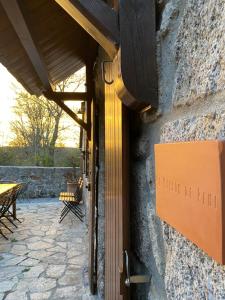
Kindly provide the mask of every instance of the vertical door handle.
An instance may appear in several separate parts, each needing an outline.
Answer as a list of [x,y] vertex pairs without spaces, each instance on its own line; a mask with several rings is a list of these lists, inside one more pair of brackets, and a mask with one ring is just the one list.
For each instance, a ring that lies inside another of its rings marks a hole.
[[131,276],[130,273],[130,268],[129,255],[127,250],[124,251],[125,255],[126,272],[126,276],[125,285],[128,287],[130,287],[131,284],[137,284],[146,283],[150,283],[151,281],[151,277],[147,275],[135,275]]
[[114,82],[113,78],[111,81],[106,80],[105,75],[106,75],[105,64],[108,63],[112,63],[112,61],[103,61],[101,67],[102,65],[102,76],[103,80],[106,84],[110,85],[114,83]]

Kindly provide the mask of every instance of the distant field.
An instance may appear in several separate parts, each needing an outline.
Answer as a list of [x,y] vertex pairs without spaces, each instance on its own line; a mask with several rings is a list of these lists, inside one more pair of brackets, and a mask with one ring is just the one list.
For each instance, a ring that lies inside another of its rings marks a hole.
[[[29,148],[9,147],[0,147],[0,165],[5,166],[9,165],[18,166],[30,166],[34,165],[34,163],[33,154]],[[55,167],[79,167],[80,165],[80,150],[76,148],[56,148],[55,153]]]

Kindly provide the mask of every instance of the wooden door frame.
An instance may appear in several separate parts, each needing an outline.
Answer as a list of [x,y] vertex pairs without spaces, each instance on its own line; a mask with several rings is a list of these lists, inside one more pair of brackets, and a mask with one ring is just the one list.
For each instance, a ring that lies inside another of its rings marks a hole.
[[[119,299],[122,300],[129,299],[129,290],[125,285],[126,270],[124,258],[124,251],[129,249],[129,180],[128,176],[129,154],[128,156],[129,149],[128,145],[129,141],[129,133],[128,110],[121,102],[116,93],[114,84],[105,84],[105,158],[105,299],[109,300],[113,299],[115,300]],[[108,64],[106,71],[106,77],[110,83],[113,70],[112,64]]]
[[94,90],[93,67],[93,62],[90,62],[86,67],[87,91],[89,101],[87,103],[87,123],[91,125],[88,129],[87,133],[89,148],[89,154],[88,152],[89,160],[89,187],[90,191],[89,200],[89,236],[89,281],[90,291],[92,294],[96,294],[97,284],[97,268],[96,245],[97,242],[96,237],[96,223],[97,225],[96,216],[96,205],[97,201],[96,184],[96,148],[97,136],[98,132],[96,130],[96,100]]

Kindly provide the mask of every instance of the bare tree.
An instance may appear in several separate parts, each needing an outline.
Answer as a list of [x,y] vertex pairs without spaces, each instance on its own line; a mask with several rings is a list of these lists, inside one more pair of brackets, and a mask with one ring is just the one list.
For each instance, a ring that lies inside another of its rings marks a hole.
[[[62,134],[65,129],[66,128],[60,125],[60,121],[63,115],[63,111],[58,105],[53,102],[48,100],[44,97],[36,97],[24,91],[17,91],[16,102],[14,108],[14,112],[16,117],[15,120],[11,122],[11,129],[15,136],[15,137],[11,143],[12,146],[26,147],[30,148],[33,154],[35,165],[43,165],[54,166],[54,155],[56,143],[62,140]],[[75,74],[57,85],[57,90],[62,91],[70,90],[75,91],[84,83],[85,77],[85,72],[80,72],[79,74]]]
[[18,93],[16,99],[16,104],[14,107],[14,112],[16,116],[15,120],[11,122],[11,129],[15,136],[14,140],[10,144],[14,146],[29,147],[34,155],[34,159],[35,165],[45,165],[54,166],[54,151],[57,139],[59,138],[60,132],[64,129],[59,126],[63,111],[54,103],[49,101],[43,97],[32,96],[24,91]]
[[83,87],[84,89],[85,77],[85,68],[82,68],[80,71],[72,75],[60,83],[56,85],[56,90],[63,92],[64,91],[68,91],[75,92],[81,88]]

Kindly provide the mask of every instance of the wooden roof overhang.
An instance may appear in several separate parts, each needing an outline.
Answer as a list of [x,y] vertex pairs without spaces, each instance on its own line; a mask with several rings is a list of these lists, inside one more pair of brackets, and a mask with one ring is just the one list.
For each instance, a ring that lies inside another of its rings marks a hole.
[[113,80],[118,95],[125,104],[131,108],[139,111],[147,107],[156,108],[158,103],[157,84],[155,23],[155,9],[154,0],[137,0],[133,1],[127,0],[121,1],[118,13],[101,0],[0,0],[0,61],[22,84],[30,93],[38,95],[43,94],[57,103],[76,121],[86,130],[89,126],[75,115],[63,102],[67,99],[74,99],[91,100],[92,92],[88,91],[83,95],[68,93],[58,93],[54,91],[54,85],[63,80],[85,65],[89,66],[87,70],[89,86],[93,88],[90,69],[96,56],[97,43],[103,47],[110,57],[112,62],[114,71]]
[[25,0],[18,1],[14,0],[0,0],[0,61],[31,94],[39,95],[44,94],[47,98],[56,102],[64,110],[81,126],[87,131],[88,125],[75,114],[64,102],[66,100],[77,100],[88,101],[88,93],[56,92],[53,90],[55,85],[94,60],[97,52],[97,43],[53,0],[37,0],[33,1]]

